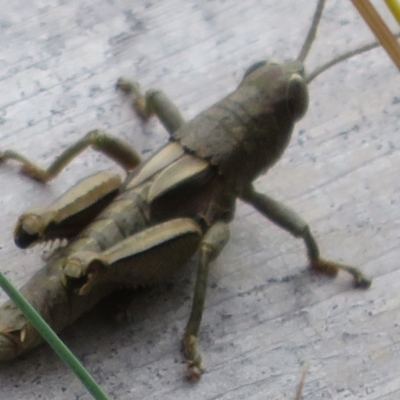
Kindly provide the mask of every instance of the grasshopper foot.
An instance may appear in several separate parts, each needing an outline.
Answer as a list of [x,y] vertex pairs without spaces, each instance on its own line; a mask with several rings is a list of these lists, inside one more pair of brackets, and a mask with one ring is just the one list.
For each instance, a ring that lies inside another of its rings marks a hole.
[[140,87],[138,83],[123,77],[119,78],[116,84],[116,89],[120,90],[126,94],[129,95],[142,96],[140,91]]
[[187,372],[186,374],[188,379],[193,382],[197,382],[200,378],[204,370],[202,366],[202,362],[201,355],[197,348],[197,341],[195,335],[185,335],[182,341],[182,352],[184,356],[187,366]]
[[116,85],[116,89],[120,90],[131,99],[134,108],[139,117],[146,121],[154,114],[145,96],[140,92],[140,86],[137,82],[131,81],[126,78],[122,77],[118,79]]
[[0,163],[9,160],[13,160],[22,163],[21,173],[31,178],[40,182],[46,182],[51,179],[52,176],[45,170],[37,166],[31,162],[26,158],[18,153],[12,150],[5,150],[0,152]]
[[330,261],[323,259],[319,258],[317,259],[311,260],[311,268],[312,268],[325,274],[334,277],[338,274],[339,270],[345,271],[352,275],[354,279],[354,285],[356,288],[367,289],[371,286],[371,279],[363,275],[363,273],[357,268]]

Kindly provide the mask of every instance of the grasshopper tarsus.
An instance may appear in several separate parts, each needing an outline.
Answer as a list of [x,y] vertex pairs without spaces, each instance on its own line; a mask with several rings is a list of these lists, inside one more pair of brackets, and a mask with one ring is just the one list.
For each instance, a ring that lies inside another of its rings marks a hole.
[[119,89],[128,96],[137,115],[145,122],[152,116],[156,115],[169,133],[171,134],[177,131],[177,130],[186,123],[179,110],[171,100],[161,90],[149,90],[144,94],[141,92],[139,83],[135,82],[123,77],[122,77],[117,81],[116,88]]
[[116,85],[116,89],[121,91],[127,96],[128,96],[138,116],[144,121],[146,121],[154,115],[153,108],[152,110],[151,103],[147,100],[146,96],[141,93],[140,86],[138,82],[132,81],[124,77],[120,77],[117,81]]
[[22,164],[20,171],[23,175],[42,183],[49,181],[52,177],[50,173],[36,165],[20,154],[12,150],[6,150],[1,152],[0,153],[0,162],[4,162],[8,160],[13,160],[18,162]]
[[311,268],[315,270],[323,273],[326,275],[333,277],[337,276],[338,272],[341,270],[348,273],[353,276],[354,280],[354,287],[361,289],[367,289],[371,286],[372,280],[368,277],[363,274],[359,269],[354,267],[342,264],[319,258],[310,261]]
[[204,370],[202,363],[202,358],[200,353],[197,347],[197,339],[195,335],[190,335],[185,334],[182,340],[182,345],[181,349],[186,363],[186,376],[189,381],[193,382],[197,382],[200,378]]
[[117,81],[115,86],[116,90],[120,90],[122,91],[126,94],[136,93],[140,93],[140,87],[138,83],[129,79],[125,77],[120,77]]

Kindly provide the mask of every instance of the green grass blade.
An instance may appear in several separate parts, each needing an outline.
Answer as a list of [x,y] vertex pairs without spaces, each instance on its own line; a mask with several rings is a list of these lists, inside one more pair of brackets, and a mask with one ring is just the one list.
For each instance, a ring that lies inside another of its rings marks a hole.
[[11,283],[0,270],[0,286],[8,295],[11,299],[20,309],[31,324],[43,337],[66,365],[70,368],[96,400],[109,400],[109,399],[99,386],[94,379],[57,335],[31,305]]

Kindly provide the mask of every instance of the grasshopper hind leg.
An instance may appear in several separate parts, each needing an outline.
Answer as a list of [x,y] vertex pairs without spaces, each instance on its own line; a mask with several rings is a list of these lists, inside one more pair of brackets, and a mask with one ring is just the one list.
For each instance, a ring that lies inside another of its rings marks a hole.
[[21,248],[27,248],[40,242],[51,241],[57,239],[69,239],[75,236],[85,228],[118,194],[121,183],[121,179],[119,175],[107,172],[99,172],[81,180],[48,207],[38,207],[29,209],[20,216],[14,230],[14,240],[16,245]]
[[250,186],[241,194],[241,199],[250,204],[257,210],[270,220],[296,237],[301,237],[306,245],[310,266],[314,269],[322,272],[330,276],[335,276],[341,270],[353,275],[355,287],[367,289],[371,284],[371,280],[367,277],[358,269],[354,267],[323,259],[320,255],[317,243],[310,231],[308,224],[302,218],[289,208],[268,196],[257,192]]
[[228,225],[223,222],[218,222],[211,226],[204,235],[200,227],[195,221],[185,218],[178,218],[149,227],[127,238],[110,248],[99,253],[91,251],[78,251],[67,258],[63,266],[63,283],[67,289],[74,291],[80,295],[87,295],[94,289],[104,284],[131,285],[135,287],[147,286],[169,277],[181,264],[187,262],[198,250],[199,258],[197,276],[191,312],[182,341],[182,351],[188,367],[187,375],[190,380],[198,380],[203,370],[200,353],[197,347],[197,337],[201,322],[205,300],[208,274],[210,262],[218,256],[229,239]]

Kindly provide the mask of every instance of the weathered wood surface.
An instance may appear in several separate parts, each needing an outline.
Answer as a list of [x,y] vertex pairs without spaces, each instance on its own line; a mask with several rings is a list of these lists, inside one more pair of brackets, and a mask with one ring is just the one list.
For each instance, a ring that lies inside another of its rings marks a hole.
[[[274,170],[257,182],[257,188],[286,202],[308,220],[326,256],[360,265],[374,280],[369,292],[353,290],[348,275],[332,280],[308,272],[302,243],[273,226],[248,207],[239,203],[236,220],[232,224],[232,239],[212,269],[200,341],[207,369],[199,385],[185,383],[178,344],[189,312],[194,272],[190,270],[170,284],[139,295],[133,305],[133,323],[119,326],[110,322],[109,317],[90,314],[61,335],[109,394],[116,399],[292,399],[303,362],[310,364],[303,397],[307,399],[400,399],[399,314],[400,303],[399,192],[400,152],[399,121],[400,113],[399,74],[382,50],[375,50],[335,67],[310,85],[311,101],[308,115],[296,126],[290,147]],[[130,141],[146,158],[168,138],[156,120],[144,127],[113,87],[120,74],[139,80],[145,88],[163,88],[189,119],[236,87],[248,65],[266,57],[285,59],[297,56],[315,6],[312,0],[219,1],[138,1],[117,0],[105,2],[47,0],[3,2],[0,20],[0,149],[15,148],[47,166],[62,149],[92,128],[103,128]],[[75,160],[60,177],[47,185],[39,185],[18,174],[16,165],[8,164],[0,167],[1,206],[0,267],[18,287],[42,264],[40,248],[22,252],[14,247],[11,236],[16,217],[29,205],[47,202],[71,186],[77,179],[97,170],[116,166],[90,150]],[[18,360],[0,365],[0,398],[5,399],[87,399],[91,397],[46,345]],[[330,0],[316,42],[307,64],[309,70],[343,51],[372,40],[372,36],[349,2]]]

